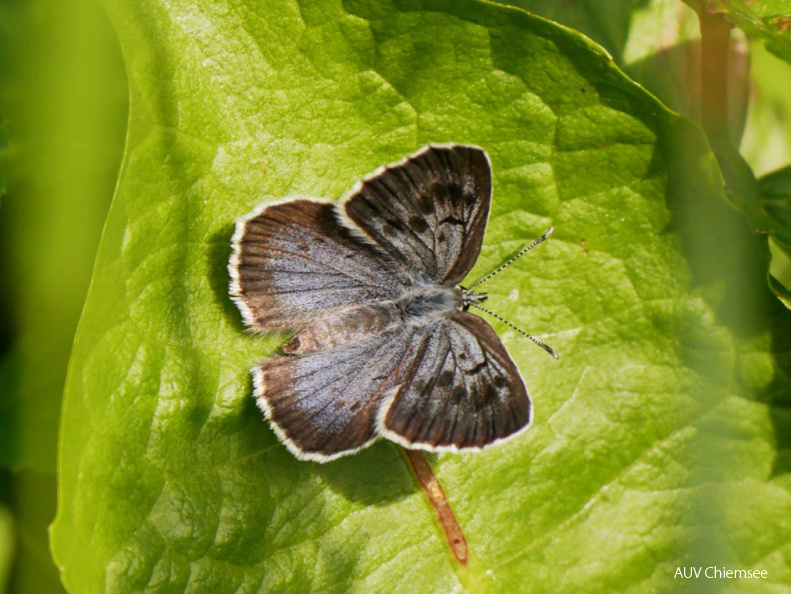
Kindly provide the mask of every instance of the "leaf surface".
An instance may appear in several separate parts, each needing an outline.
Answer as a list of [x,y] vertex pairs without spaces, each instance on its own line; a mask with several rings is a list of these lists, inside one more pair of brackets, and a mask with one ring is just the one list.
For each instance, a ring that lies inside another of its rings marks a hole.
[[[393,591],[642,591],[671,588],[675,567],[692,558],[767,568],[774,579],[788,568],[790,526],[779,517],[791,518],[789,467],[780,463],[779,428],[789,428],[776,403],[788,405],[788,367],[785,311],[742,279],[743,266],[753,271],[762,249],[726,201],[716,160],[697,127],[674,115],[619,71],[601,48],[579,34],[512,8],[467,0],[191,2],[107,1],[124,49],[131,86],[131,118],[126,155],[71,362],[61,435],[60,506],[52,547],[70,591]],[[562,355],[559,363],[503,325],[493,322],[526,379],[537,411],[534,426],[526,435],[480,454],[434,456],[431,461],[471,546],[467,568],[455,564],[428,504],[395,446],[385,442],[327,465],[299,462],[284,449],[253,405],[249,368],[283,339],[247,335],[228,293],[227,265],[234,222],[262,201],[301,195],[338,198],[365,174],[432,142],[474,143],[486,149],[494,167],[494,202],[482,253],[468,280],[480,278],[554,224],[552,239],[487,284],[492,309],[553,346]],[[746,496],[753,503],[749,520],[733,504]],[[739,307],[746,302],[755,316],[745,321]],[[747,547],[756,534],[763,536],[759,550]]]

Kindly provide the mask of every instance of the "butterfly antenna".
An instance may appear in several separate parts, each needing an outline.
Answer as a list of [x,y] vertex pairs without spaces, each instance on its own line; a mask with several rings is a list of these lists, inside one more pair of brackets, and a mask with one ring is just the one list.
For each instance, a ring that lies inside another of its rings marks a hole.
[[482,279],[478,281],[467,289],[471,290],[475,287],[489,280],[516,260],[535,247],[547,239],[555,229],[553,225],[546,233],[523,249],[495,270]]
[[500,316],[474,303],[470,303],[469,306],[480,310],[486,313],[504,323],[512,329],[518,332],[542,348],[556,359],[560,359],[555,351],[550,347],[535,337],[526,333],[522,330]]

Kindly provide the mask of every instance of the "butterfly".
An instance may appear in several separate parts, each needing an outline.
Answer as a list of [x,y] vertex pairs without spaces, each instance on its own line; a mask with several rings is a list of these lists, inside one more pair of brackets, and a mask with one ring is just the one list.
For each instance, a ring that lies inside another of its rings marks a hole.
[[[299,197],[263,204],[238,221],[232,242],[230,294],[250,329],[257,332],[294,332],[278,353],[258,363],[252,370],[257,404],[282,442],[297,458],[323,462],[356,452],[381,436],[407,448],[456,452],[480,449],[517,435],[531,423],[531,402],[520,372],[490,324],[469,312],[487,298],[459,285],[479,256],[490,209],[492,186],[491,163],[485,151],[472,145],[429,146],[397,163],[380,168],[364,178],[338,203]],[[522,252],[545,239],[551,231]]]

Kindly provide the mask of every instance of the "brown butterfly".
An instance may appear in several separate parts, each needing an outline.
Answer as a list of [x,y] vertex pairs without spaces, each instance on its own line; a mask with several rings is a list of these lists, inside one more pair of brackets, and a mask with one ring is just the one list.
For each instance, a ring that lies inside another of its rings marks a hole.
[[[300,198],[266,203],[239,221],[233,239],[230,293],[252,331],[296,331],[279,354],[261,361],[253,370],[256,399],[280,439],[298,458],[324,462],[359,450],[381,436],[405,447],[436,451],[478,450],[516,435],[531,422],[531,405],[524,379],[489,323],[467,311],[487,298],[458,285],[473,267],[482,244],[490,208],[492,188],[490,162],[485,152],[476,146],[428,146],[396,164],[379,169],[359,182],[340,203]],[[516,256],[539,244],[553,229]],[[549,347],[529,337],[553,354]]]

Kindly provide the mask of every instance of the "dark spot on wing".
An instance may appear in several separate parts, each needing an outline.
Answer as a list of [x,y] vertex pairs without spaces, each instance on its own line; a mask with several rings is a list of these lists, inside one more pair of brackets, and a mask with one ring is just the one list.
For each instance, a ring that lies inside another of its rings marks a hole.
[[453,388],[451,394],[451,398],[455,403],[459,402],[467,396],[467,391],[465,387],[461,386],[457,386]]
[[434,211],[434,202],[429,195],[422,195],[417,203],[417,207],[418,211],[424,215],[431,215]]
[[494,385],[498,388],[500,388],[504,387],[506,382],[502,375],[498,375],[494,376],[493,381]]
[[460,203],[467,202],[469,201],[469,197],[464,193],[463,189],[459,186],[454,184],[448,187],[448,192],[450,196],[450,201],[453,207],[458,207]]
[[442,372],[439,377],[437,381],[437,387],[445,387],[451,384],[453,379],[453,373],[447,369],[446,371]]
[[410,228],[417,233],[423,233],[428,227],[428,226],[424,218],[416,215],[412,215],[409,219],[408,223]]

